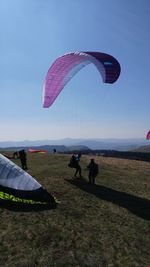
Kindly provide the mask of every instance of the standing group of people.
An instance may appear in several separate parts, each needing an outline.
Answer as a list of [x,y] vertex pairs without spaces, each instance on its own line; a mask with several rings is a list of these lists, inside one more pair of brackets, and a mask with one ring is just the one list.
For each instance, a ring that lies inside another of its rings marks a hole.
[[[68,166],[72,168],[76,168],[75,169],[74,177],[77,177],[78,174],[80,179],[81,178],[82,178],[81,172],[82,170],[80,164],[81,153],[77,154],[74,153],[71,158],[69,163]],[[89,172],[88,176],[89,180],[90,185],[91,184],[95,184],[95,179],[99,172],[99,168],[97,162],[96,164],[94,159],[91,159],[89,165],[88,163],[87,169]]]
[[[68,166],[75,169],[74,177],[77,178],[77,177],[82,178],[82,170],[80,164],[81,153],[76,154],[74,153],[71,158],[69,163]],[[99,172],[99,168],[97,162],[96,164],[94,159],[91,159],[89,165],[88,163],[87,170],[89,171],[88,176],[90,185],[91,184],[95,184],[95,179]],[[25,150],[23,149],[18,152],[14,152],[13,156],[15,157],[13,158],[19,158],[21,162],[21,166],[23,170],[28,170],[27,163],[27,156]]]

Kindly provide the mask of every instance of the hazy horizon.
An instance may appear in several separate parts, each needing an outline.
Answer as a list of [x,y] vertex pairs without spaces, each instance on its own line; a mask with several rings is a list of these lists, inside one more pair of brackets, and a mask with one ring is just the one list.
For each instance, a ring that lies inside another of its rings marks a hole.
[[28,142],[33,141],[52,141],[50,140],[54,141],[57,140],[55,141],[64,140],[134,140],[132,141],[137,140],[145,140],[146,142],[150,142],[144,138],[133,138],[135,137],[127,138],[110,138],[112,137],[108,138],[102,137],[98,138],[90,137],[83,138],[77,137],[76,138],[70,137],[64,137],[62,138],[57,138],[41,139],[22,139],[6,140],[0,140],[0,144],[2,142],[26,142],[30,141]]

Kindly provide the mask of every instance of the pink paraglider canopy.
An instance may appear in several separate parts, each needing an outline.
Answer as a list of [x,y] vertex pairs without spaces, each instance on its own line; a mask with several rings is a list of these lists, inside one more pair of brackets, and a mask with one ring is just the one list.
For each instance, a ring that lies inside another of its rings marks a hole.
[[120,70],[121,70],[119,62],[113,57],[107,54],[98,52],[72,52],[74,53],[69,53],[62,56],[56,59],[56,60],[49,69],[44,83],[43,92],[43,107],[46,108],[51,106],[61,91],[71,78],[81,69],[88,64],[93,63],[97,68],[101,75],[103,82],[112,84],[113,83],[117,80],[120,74]]
[[146,136],[146,139],[150,139],[150,131],[149,131]]

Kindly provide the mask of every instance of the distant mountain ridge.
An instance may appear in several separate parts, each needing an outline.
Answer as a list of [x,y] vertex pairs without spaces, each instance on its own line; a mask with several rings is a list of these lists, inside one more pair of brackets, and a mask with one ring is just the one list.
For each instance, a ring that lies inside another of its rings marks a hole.
[[109,149],[121,151],[127,151],[136,149],[140,147],[141,146],[146,146],[150,144],[147,140],[143,139],[106,139],[90,138],[86,139],[82,138],[83,139],[64,138],[66,139],[52,140],[36,140],[32,141],[28,140],[20,141],[14,141],[0,142],[0,148],[22,147],[30,147],[57,146],[65,146],[69,147],[70,146],[83,146],[87,147],[92,150],[97,149]]
[[5,147],[1,147],[0,149],[1,153],[6,152],[12,153],[12,157],[13,157],[13,153],[14,151],[18,151],[24,149],[27,151],[30,149],[45,150],[49,153],[53,153],[55,147],[57,153],[67,153],[71,154],[75,152],[79,152],[79,150],[81,154],[85,154],[87,155],[92,153],[94,155],[100,155],[104,157],[111,157],[128,159],[141,160],[150,162],[150,145],[144,146],[140,146],[136,148],[135,149],[135,145],[131,144],[133,145],[129,145],[130,149],[132,146],[132,149],[127,150],[123,150],[105,149],[92,149],[87,146],[83,145],[74,145],[70,146],[60,145],[46,145],[32,146],[34,145],[28,146],[19,146]]
[[24,149],[28,151],[29,147],[30,149],[41,150],[45,150],[50,153],[52,153],[55,147],[56,151],[57,152],[61,152],[78,151],[90,151],[90,149],[88,147],[84,146],[71,146],[57,145],[53,146],[55,145],[42,145],[40,146],[20,146],[8,147],[0,148],[0,151],[18,151]]

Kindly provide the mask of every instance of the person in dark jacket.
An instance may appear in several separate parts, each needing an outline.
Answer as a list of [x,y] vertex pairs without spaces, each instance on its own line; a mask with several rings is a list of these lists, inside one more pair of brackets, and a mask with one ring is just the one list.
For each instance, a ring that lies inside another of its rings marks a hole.
[[89,169],[89,175],[88,176],[90,185],[91,184],[95,184],[95,179],[99,172],[99,169],[98,164],[95,163],[94,159],[91,159],[91,160],[88,166],[87,167],[88,171]]
[[19,152],[19,156],[21,163],[22,169],[24,170],[28,170],[27,165],[27,158],[25,150],[20,150]]
[[16,150],[13,154],[13,158],[16,159],[20,158],[19,157],[18,152]]
[[79,178],[82,178],[81,171],[82,171],[81,168],[80,163],[81,153],[77,153],[79,154],[75,155],[75,166],[76,170],[74,176],[75,177],[77,177],[77,174],[79,174]]
[[79,153],[80,154],[75,154],[75,152],[72,156],[68,165],[69,167],[74,168],[76,169],[74,175],[74,177],[77,177],[77,174],[79,174],[79,178],[83,177],[81,175],[81,167],[79,163],[80,162],[81,154]]

